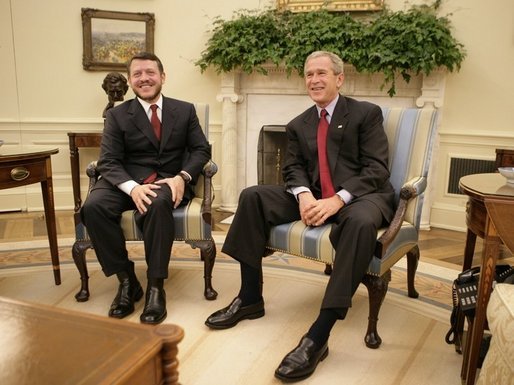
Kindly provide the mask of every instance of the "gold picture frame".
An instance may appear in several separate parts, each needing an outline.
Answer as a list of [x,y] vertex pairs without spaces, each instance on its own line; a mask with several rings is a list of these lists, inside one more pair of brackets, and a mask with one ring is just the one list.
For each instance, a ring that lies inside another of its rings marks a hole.
[[302,0],[277,0],[279,10],[287,10],[293,12],[306,12],[318,10],[322,8],[331,11],[339,11],[343,12],[352,11],[376,11],[384,9],[384,0],[326,0],[322,1]]
[[154,36],[155,18],[153,13],[135,13],[112,11],[105,11],[89,8],[81,8],[83,31],[83,69],[93,71],[125,71],[127,61],[136,53],[143,51],[154,53]]

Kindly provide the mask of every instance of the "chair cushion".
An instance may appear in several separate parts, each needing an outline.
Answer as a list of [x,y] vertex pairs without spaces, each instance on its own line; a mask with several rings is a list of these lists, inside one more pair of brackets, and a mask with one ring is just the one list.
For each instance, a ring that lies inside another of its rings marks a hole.
[[[198,198],[194,198],[187,206],[180,207],[173,211],[175,226],[175,240],[183,241],[188,240],[211,240],[211,226],[202,219],[201,211],[202,205],[202,199]],[[142,234],[136,224],[134,218],[134,211],[127,211],[123,213],[121,223],[125,237],[127,241],[139,241],[143,239]],[[80,223],[76,228],[76,240],[89,240],[87,229]]]
[[[283,252],[289,254],[322,262],[328,264],[332,264],[335,256],[335,251],[332,246],[329,239],[331,225],[325,225],[317,227],[305,226],[300,220],[272,227],[269,240],[267,246],[270,250]],[[383,258],[373,257],[368,269],[368,274],[379,276],[383,274],[417,244],[418,237],[418,233],[415,227],[411,224],[407,222],[403,222],[400,230],[393,242],[392,242]],[[381,236],[386,230],[386,227],[379,230],[377,238]]]

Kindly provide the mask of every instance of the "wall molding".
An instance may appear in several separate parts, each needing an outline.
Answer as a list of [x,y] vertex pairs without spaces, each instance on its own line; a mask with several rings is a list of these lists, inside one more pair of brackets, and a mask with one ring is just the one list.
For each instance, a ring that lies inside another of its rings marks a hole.
[[[59,119],[55,118],[48,119],[36,118],[22,120],[0,119],[0,129],[2,133],[2,138],[5,142],[3,146],[16,146],[23,145],[30,146],[58,148],[59,153],[51,157],[52,165],[52,176],[54,188],[54,198],[56,210],[73,210],[74,206],[71,178],[71,169],[69,157],[69,147],[68,132],[101,132],[103,125],[103,118],[97,118]],[[27,211],[43,211],[43,204],[41,194],[41,189],[39,183],[17,188],[0,190],[0,212],[16,210]],[[82,197],[84,200],[88,185],[88,179],[84,171],[88,163],[98,157],[99,149],[83,148],[79,149],[81,174],[80,179]],[[221,121],[209,123],[209,140],[212,145],[213,160],[220,166],[219,160],[222,153],[221,142]],[[221,180],[222,168],[219,167],[218,173],[214,176],[213,183],[215,198],[214,207],[219,206],[222,188]]]
[[435,165],[437,171],[432,182],[434,189],[432,195],[433,199],[431,207],[430,225],[434,227],[466,232],[466,204],[468,199],[467,195],[447,193],[450,176],[450,169],[451,159],[458,158],[495,161],[497,148],[514,148],[514,136],[512,132],[495,130],[481,131],[474,130],[460,131],[443,128],[439,131],[438,157]]

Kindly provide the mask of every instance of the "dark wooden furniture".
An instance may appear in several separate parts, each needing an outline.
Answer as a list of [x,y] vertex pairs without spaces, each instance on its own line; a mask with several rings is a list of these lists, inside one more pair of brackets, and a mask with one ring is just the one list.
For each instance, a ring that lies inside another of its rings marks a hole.
[[74,210],[76,213],[81,206],[80,176],[79,147],[90,148],[95,148],[100,146],[102,134],[101,132],[92,133],[90,132],[84,133],[72,132],[68,132],[71,169],[72,183],[74,198]]
[[495,166],[496,168],[501,167],[510,167],[514,166],[514,149],[496,149],[496,157]]
[[0,347],[0,361],[3,369],[0,373],[0,384],[5,385],[54,384],[109,385],[133,384],[144,385],[178,384],[177,344],[182,340],[184,333],[181,327],[170,324],[162,324],[155,327],[91,315],[49,306],[32,304],[0,297]]
[[495,225],[491,219],[502,226],[502,232],[514,234],[514,223],[512,212],[499,210],[495,203],[496,201],[514,204],[514,187],[506,183],[506,179],[497,173],[479,174],[469,175],[461,178],[459,185],[462,192],[469,196],[466,212],[466,223],[468,228],[464,256],[463,270],[471,268],[477,234],[484,239],[484,248],[481,259],[481,269],[477,297],[477,302],[474,319],[470,320],[468,331],[469,338],[464,347],[461,377],[465,384],[470,385],[474,384],[475,380],[480,347],[486,322],[486,309],[492,289],[492,285],[496,263],[500,250],[501,242]]
[[257,156],[257,166],[258,184],[268,184],[283,185],[282,168],[285,158],[287,142],[286,129],[286,125],[264,125],[259,134]]
[[57,154],[59,150],[57,148],[44,150],[36,148],[24,147],[17,147],[13,148],[0,148],[0,189],[5,189],[23,186],[40,182],[41,186],[47,230],[51,255],[55,284],[60,285],[61,281],[57,239],[56,225],[52,178],[51,155]]

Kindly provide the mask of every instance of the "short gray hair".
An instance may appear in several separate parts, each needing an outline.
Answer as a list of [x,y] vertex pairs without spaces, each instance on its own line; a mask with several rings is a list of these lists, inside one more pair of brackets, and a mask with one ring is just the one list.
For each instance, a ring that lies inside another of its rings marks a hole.
[[342,59],[337,55],[331,52],[327,51],[314,51],[306,58],[304,68],[304,73],[307,64],[309,60],[316,58],[323,57],[327,57],[331,60],[332,64],[332,68],[335,75],[343,74],[344,72],[344,63]]

